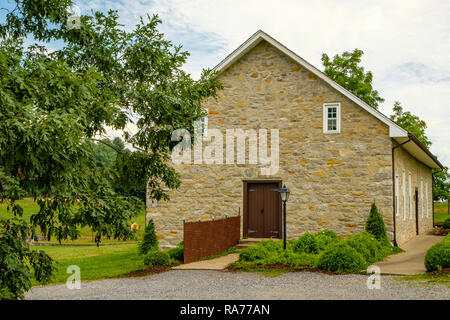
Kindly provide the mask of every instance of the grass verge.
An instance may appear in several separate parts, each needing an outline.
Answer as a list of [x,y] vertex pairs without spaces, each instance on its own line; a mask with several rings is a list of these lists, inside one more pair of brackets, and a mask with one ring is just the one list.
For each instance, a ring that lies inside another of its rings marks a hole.
[[424,281],[428,284],[441,284],[446,285],[449,289],[450,287],[450,268],[446,268],[439,271],[437,271],[426,273],[414,275],[404,276],[397,278],[404,281],[409,281],[420,280]]

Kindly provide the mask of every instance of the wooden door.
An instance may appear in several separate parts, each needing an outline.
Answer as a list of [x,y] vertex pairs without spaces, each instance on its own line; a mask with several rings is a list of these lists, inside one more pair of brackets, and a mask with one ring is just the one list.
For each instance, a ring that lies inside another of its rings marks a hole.
[[280,205],[279,192],[276,190],[280,187],[278,182],[249,182],[246,189],[247,193],[246,199],[247,203],[246,217],[245,218],[247,222],[243,227],[248,229],[243,231],[245,236],[256,238],[268,238],[272,237],[277,238],[281,236]]

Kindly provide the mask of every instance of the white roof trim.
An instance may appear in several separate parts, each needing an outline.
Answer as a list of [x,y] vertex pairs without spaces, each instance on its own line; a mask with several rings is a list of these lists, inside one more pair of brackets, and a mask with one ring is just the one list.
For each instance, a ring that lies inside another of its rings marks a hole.
[[259,30],[254,34],[216,66],[213,70],[220,73],[226,69],[263,40],[268,42],[322,80],[364,109],[389,127],[389,133],[390,137],[408,137],[408,132],[399,126],[389,118],[380,112],[376,110],[355,95],[344,88],[328,77],[322,72],[273,38],[261,30]]

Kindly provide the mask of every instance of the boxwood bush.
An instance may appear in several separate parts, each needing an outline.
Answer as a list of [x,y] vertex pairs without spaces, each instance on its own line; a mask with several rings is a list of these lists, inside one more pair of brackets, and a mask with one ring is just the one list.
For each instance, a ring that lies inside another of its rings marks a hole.
[[171,265],[171,259],[168,253],[163,251],[159,251],[153,250],[154,251],[150,251],[145,255],[144,260],[144,264],[147,266],[159,266],[161,265],[166,266]]
[[387,251],[384,247],[383,243],[379,241],[371,234],[367,232],[363,232],[349,237],[345,239],[345,243],[359,252],[368,263],[372,263],[383,259],[386,255]]
[[425,266],[427,271],[433,271],[440,270],[444,268],[450,268],[450,233],[444,239],[431,247],[427,252],[425,258]]
[[375,203],[372,203],[370,213],[365,226],[365,230],[375,236],[376,239],[383,242],[387,242],[388,240],[385,225],[381,214],[379,213]]
[[143,236],[141,240],[138,244],[138,251],[140,255],[144,255],[148,253],[149,251],[158,250],[158,240],[156,235],[154,223],[152,219],[151,219],[145,228]]
[[254,261],[266,259],[269,255],[269,252],[264,246],[260,245],[255,245],[257,246],[252,246],[245,248],[240,252],[239,257],[239,261],[254,262]]
[[319,253],[319,245],[315,236],[315,235],[311,234],[307,232],[300,236],[295,246],[295,252],[300,253],[304,253],[315,254]]
[[168,250],[167,253],[169,254],[170,258],[179,262],[183,262],[184,260],[184,243],[182,240],[176,247]]
[[360,253],[343,241],[335,244],[330,245],[326,250],[321,253],[319,257],[316,265],[319,269],[336,273],[340,273],[359,272],[366,267],[368,264]]

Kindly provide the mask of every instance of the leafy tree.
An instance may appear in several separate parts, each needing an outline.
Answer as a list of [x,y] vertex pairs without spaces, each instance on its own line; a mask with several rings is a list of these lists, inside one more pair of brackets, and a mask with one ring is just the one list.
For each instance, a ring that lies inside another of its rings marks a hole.
[[[158,199],[168,199],[167,190],[179,186],[178,174],[169,164],[170,152],[174,145],[170,138],[173,130],[180,128],[192,129],[193,122],[204,114],[200,107],[202,99],[215,95],[220,85],[212,72],[206,69],[199,80],[195,81],[181,69],[189,54],[163,37],[156,27],[162,22],[157,16],[141,19],[133,31],[126,31],[119,25],[117,12],[111,10],[106,14],[98,12],[80,18],[81,28],[69,28],[66,22],[69,15],[67,9],[71,4],[71,0],[16,0],[16,8],[6,14],[6,19],[0,23],[0,189],[1,201],[7,201],[11,218],[0,220],[0,293],[7,298],[21,298],[29,286],[31,276],[44,283],[49,280],[53,270],[52,260],[44,253],[29,249],[24,240],[40,232],[49,239],[55,237],[59,240],[79,237],[79,227],[90,226],[98,244],[102,237],[124,239],[133,237],[128,223],[140,210],[143,202],[134,197],[125,197],[115,190],[116,171],[97,168],[92,143],[98,135],[104,134],[107,127],[124,131],[124,140],[142,152],[137,156],[122,152],[130,168],[142,170],[142,178],[149,181],[149,196]],[[39,212],[31,216],[29,226],[22,218],[23,210],[15,201],[27,193],[38,195]],[[24,47],[24,40],[28,37],[46,42],[57,41],[63,45],[61,49],[51,52],[44,46]],[[132,132],[126,129],[128,124],[134,124],[136,131]],[[11,240],[17,234],[16,243]]]
[[425,134],[425,130],[427,127],[426,123],[417,116],[408,111],[404,111],[402,106],[400,102],[396,101],[393,108],[393,114],[389,117],[404,129],[412,133],[428,148],[431,146],[431,142]]
[[448,171],[448,167],[444,167],[444,169],[442,170],[434,170],[434,179],[433,183],[434,191],[434,200],[447,200],[449,196],[450,184],[450,175]]
[[97,167],[105,167],[103,168],[109,167],[113,164],[116,158],[117,152],[122,151],[125,147],[122,140],[117,137],[112,141],[108,139],[103,139],[98,142],[91,142],[91,146],[92,146],[95,157],[95,162]]
[[[425,130],[427,127],[426,123],[417,116],[408,111],[404,111],[402,106],[401,106],[400,102],[396,101],[393,108],[393,114],[389,117],[403,128],[409,132],[410,132],[421,141],[424,146],[428,148],[433,144],[426,135]],[[444,199],[448,199],[450,186],[450,177],[448,173],[448,167],[444,167],[444,170],[434,170],[434,200]]]
[[359,65],[361,61],[361,57],[363,54],[363,50],[355,49],[351,52],[344,52],[340,55],[335,55],[332,61],[325,52],[322,55],[322,63],[325,68],[324,73],[333,80],[357,96],[375,109],[378,109],[379,104],[385,100],[380,97],[377,90],[374,90],[372,84],[373,76],[370,71],[365,72],[363,67]]

